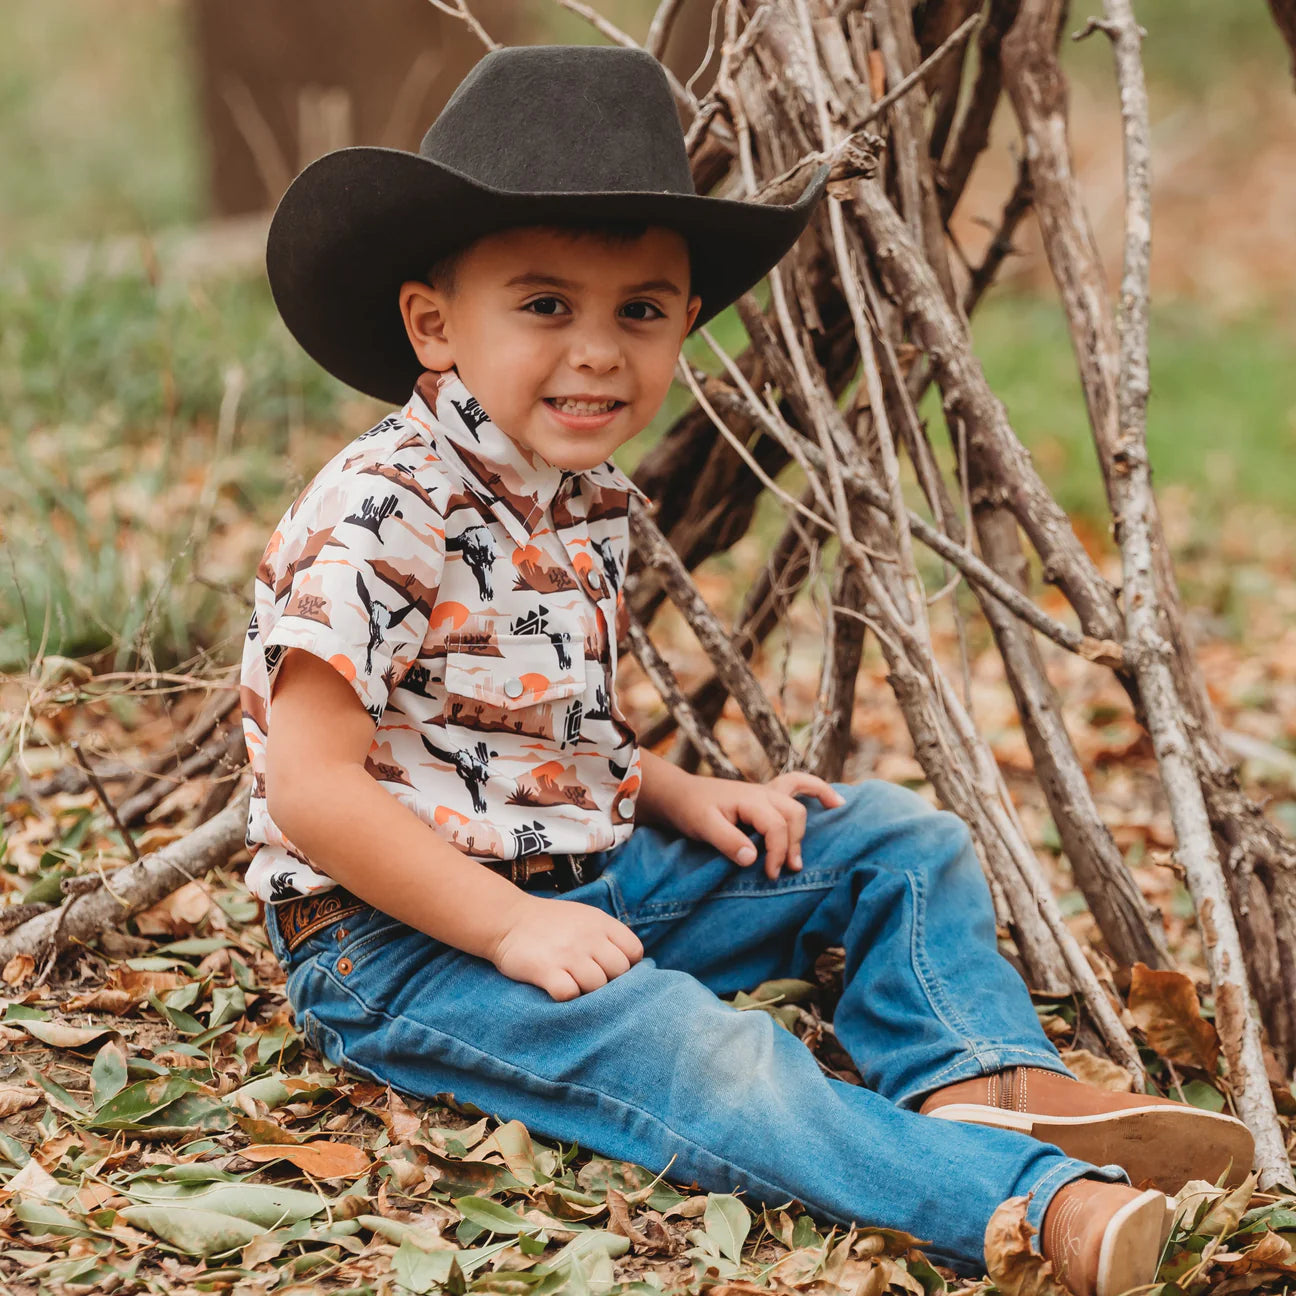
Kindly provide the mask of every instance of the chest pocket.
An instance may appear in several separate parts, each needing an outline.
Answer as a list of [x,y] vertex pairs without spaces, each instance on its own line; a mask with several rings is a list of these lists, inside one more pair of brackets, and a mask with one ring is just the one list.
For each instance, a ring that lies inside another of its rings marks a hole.
[[587,682],[583,640],[565,633],[556,642],[547,635],[531,634],[503,634],[496,637],[500,656],[457,650],[447,651],[445,665],[445,686],[447,693],[469,698],[503,709],[512,711],[583,694]]

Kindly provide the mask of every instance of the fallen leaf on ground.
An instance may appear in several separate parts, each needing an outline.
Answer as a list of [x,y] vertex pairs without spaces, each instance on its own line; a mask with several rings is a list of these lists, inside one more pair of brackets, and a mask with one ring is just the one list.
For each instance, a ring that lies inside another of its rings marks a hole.
[[1201,1067],[1214,1076],[1219,1056],[1219,1039],[1214,1027],[1202,1017],[1195,987],[1190,978],[1181,972],[1169,970],[1154,970],[1141,963],[1135,963],[1132,970],[1129,1003],[1130,1012],[1156,1052],[1179,1064]]
[[333,1141],[321,1140],[310,1143],[294,1145],[278,1144],[265,1144],[253,1145],[240,1150],[240,1155],[256,1162],[286,1160],[315,1177],[326,1179],[357,1176],[369,1169],[370,1159],[360,1147]]
[[1004,1296],[1069,1296],[1065,1288],[1057,1281],[1051,1264],[1038,1252],[1032,1249],[1031,1240],[1036,1231],[1026,1220],[1029,1196],[1012,1197],[1000,1205],[991,1216],[985,1235],[985,1255],[988,1273]]

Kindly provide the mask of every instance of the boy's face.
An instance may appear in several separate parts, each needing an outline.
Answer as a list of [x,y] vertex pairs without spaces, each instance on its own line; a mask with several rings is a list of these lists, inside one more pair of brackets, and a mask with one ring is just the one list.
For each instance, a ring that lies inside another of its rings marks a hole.
[[[600,463],[649,424],[667,394],[680,348],[701,306],[700,296],[689,297],[689,260],[686,240],[674,230],[651,226],[639,240],[613,240],[574,231],[527,227],[485,236],[470,246],[459,261],[453,295],[415,280],[401,285],[400,304],[410,340],[423,367],[441,372],[453,367],[493,422],[511,438],[555,466],[578,472]],[[609,412],[583,412],[568,405],[572,397],[589,402],[616,401]]]

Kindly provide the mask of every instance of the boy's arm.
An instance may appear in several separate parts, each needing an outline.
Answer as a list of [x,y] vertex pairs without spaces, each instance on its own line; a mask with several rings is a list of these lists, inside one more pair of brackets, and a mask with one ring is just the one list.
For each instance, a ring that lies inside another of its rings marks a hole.
[[647,748],[641,746],[641,786],[636,801],[635,822],[662,827],[674,827],[674,821],[670,813],[670,808],[681,804],[681,798],[688,795],[690,782],[695,776],[657,755]]
[[502,939],[531,897],[499,874],[465,856],[380,785],[364,768],[375,725],[348,683],[331,666],[301,649],[287,651],[275,679],[272,721],[267,749],[267,808],[278,828],[335,881],[377,908],[443,942],[493,961]]

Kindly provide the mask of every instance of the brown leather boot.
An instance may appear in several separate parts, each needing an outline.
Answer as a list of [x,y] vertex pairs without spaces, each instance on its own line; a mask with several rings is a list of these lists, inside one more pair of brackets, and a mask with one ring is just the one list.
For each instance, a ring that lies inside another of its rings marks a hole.
[[1167,1197],[1154,1190],[1141,1191],[1126,1185],[1083,1179],[1066,1184],[1056,1193],[1045,1214],[1040,1240],[1043,1256],[1052,1263],[1057,1278],[1075,1296],[1114,1296],[1155,1282],[1160,1257],[1173,1220],[1172,1205]]
[[1252,1167],[1254,1137],[1240,1120],[1160,1097],[1107,1091],[1063,1074],[1033,1067],[1019,1066],[990,1075],[955,1083],[932,1092],[918,1110],[926,1115],[1023,1132],[1061,1148],[1068,1155],[1096,1165],[1119,1164],[1136,1184],[1174,1194],[1191,1178],[1216,1182],[1226,1173],[1229,1186],[1239,1184]]

